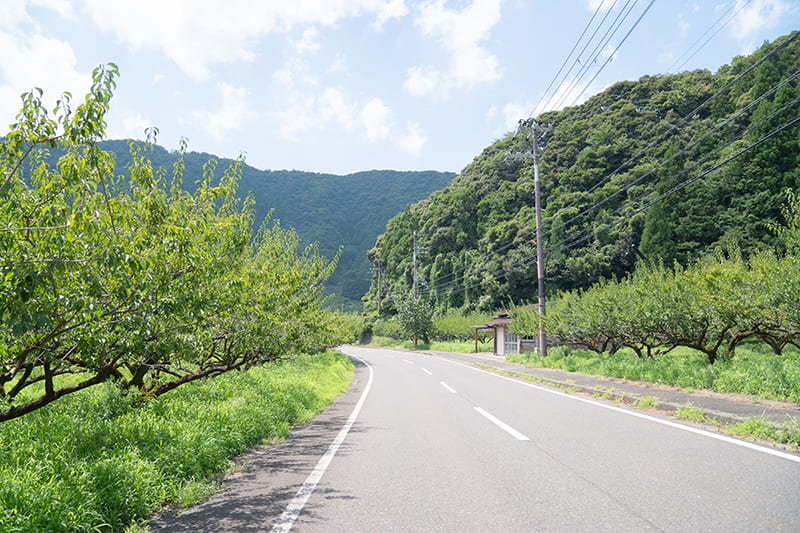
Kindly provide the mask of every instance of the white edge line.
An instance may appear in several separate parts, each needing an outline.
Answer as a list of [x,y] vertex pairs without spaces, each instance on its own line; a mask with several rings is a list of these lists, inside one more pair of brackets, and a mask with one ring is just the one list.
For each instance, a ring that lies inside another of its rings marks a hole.
[[521,441],[528,441],[529,438],[515,429],[492,415],[481,408],[477,406],[473,408],[480,414],[508,433],[515,438]]
[[367,384],[360,398],[347,421],[296,494],[272,528],[272,533],[287,533],[292,527],[325,472],[331,461],[337,452],[355,421],[365,401],[373,380],[373,368],[363,359],[355,355],[345,354],[365,364],[369,370],[369,376]]
[[455,390],[446,383],[444,381],[440,381],[440,383],[445,389],[451,393],[455,394],[456,392]]
[[538,390],[614,411],[678,429],[735,445],[795,462],[800,464],[800,456],[791,454],[746,441],[737,439],[705,430],[659,418],[638,412],[599,402],[590,399],[568,394],[554,389],[529,383],[521,380],[512,378],[459,362],[444,358],[443,359],[452,363],[508,381]]

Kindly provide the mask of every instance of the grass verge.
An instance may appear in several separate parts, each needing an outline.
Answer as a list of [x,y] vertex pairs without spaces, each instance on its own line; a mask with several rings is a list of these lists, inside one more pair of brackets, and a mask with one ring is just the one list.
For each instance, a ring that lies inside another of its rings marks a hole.
[[521,363],[530,367],[546,367],[597,375],[652,382],[689,389],[705,389],[714,391],[739,393],[785,401],[800,402],[800,352],[787,349],[784,355],[779,356],[754,349],[743,349],[731,360],[722,359],[710,365],[704,354],[688,349],[678,349],[666,355],[650,359],[640,359],[631,350],[622,350],[613,355],[570,349],[566,347],[555,347],[548,350],[548,357],[542,358],[532,352],[509,356],[506,360]]
[[[456,341],[444,342],[435,340],[428,343],[424,343],[420,340],[417,344],[417,350],[428,350],[457,353],[475,353],[475,341]],[[399,340],[389,337],[373,336],[372,341],[373,345],[385,347],[400,347],[407,350],[414,350],[414,345],[413,340]],[[489,352],[493,349],[491,342],[478,342],[478,352]]]
[[294,426],[310,420],[350,385],[354,369],[351,360],[339,352],[330,351],[244,371],[229,373],[207,381],[185,385],[164,396],[140,403],[125,395],[111,382],[77,393],[26,416],[0,424],[0,530],[5,532],[120,531],[168,503],[192,504],[214,491],[217,481],[231,465],[230,458],[261,442],[285,438]]

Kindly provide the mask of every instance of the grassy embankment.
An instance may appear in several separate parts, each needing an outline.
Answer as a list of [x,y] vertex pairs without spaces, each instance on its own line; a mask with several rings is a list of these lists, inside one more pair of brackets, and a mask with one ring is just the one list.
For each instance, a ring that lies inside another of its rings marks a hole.
[[[439,341],[433,340],[428,343],[424,343],[418,339],[417,350],[428,350],[458,353],[475,353],[475,341]],[[414,348],[414,344],[413,340],[400,340],[388,337],[373,336],[371,344],[384,347],[399,347],[410,350]],[[490,338],[488,342],[480,340],[478,341],[478,352],[491,352],[492,348],[492,343]]]
[[[710,365],[705,354],[686,348],[679,348],[666,355],[649,359],[641,359],[631,350],[622,350],[613,355],[556,347],[548,350],[548,357],[542,358],[533,352],[509,356],[507,360],[531,367],[554,368],[573,372],[622,378],[680,387],[690,392],[699,389],[751,395],[754,400],[769,399],[800,403],[800,351],[790,346],[781,357],[774,354],[765,344],[754,343],[742,346],[733,359],[719,359]],[[789,417],[783,425],[776,425],[762,418],[754,418],[721,429],[728,433],[781,443],[800,448],[800,419]],[[694,406],[688,405],[675,414],[681,418],[714,424],[715,422]]]
[[34,413],[0,424],[0,531],[104,531],[137,530],[136,522],[169,502],[185,505],[195,503],[214,491],[217,481],[232,467],[231,458],[259,443],[286,438],[292,427],[310,420],[348,387],[353,375],[353,363],[341,353],[331,351],[239,372],[234,372],[203,382],[189,383],[162,397],[140,402],[122,394],[111,382],[72,395]]

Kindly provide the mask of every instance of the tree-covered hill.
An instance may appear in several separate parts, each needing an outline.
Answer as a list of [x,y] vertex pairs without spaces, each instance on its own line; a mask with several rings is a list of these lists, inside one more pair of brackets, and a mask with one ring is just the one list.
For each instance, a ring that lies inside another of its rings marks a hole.
[[[547,292],[587,287],[602,278],[625,277],[643,257],[653,261],[686,263],[720,247],[736,246],[746,254],[779,245],[765,223],[779,219],[785,189],[800,187],[800,35],[796,32],[766,44],[750,56],[740,56],[714,73],[705,70],[643,77],[637,81],[621,81],[579,106],[538,116],[546,280]],[[368,256],[383,259],[386,283],[382,288],[383,312],[392,312],[391,295],[407,294],[412,284],[413,232],[419,232],[418,270],[422,296],[431,298],[438,308],[496,309],[513,302],[535,301],[537,288],[533,161],[510,161],[505,154],[532,149],[524,135],[508,135],[485,149],[446,188],[409,207],[390,220]],[[366,310],[377,309],[377,286],[365,296]]]
[[[272,209],[272,218],[280,220],[282,226],[294,228],[305,243],[318,242],[322,256],[333,258],[341,246],[342,252],[336,271],[327,283],[327,292],[339,296],[333,301],[340,306],[349,307],[360,304],[360,299],[370,286],[370,265],[366,253],[385,226],[387,220],[411,204],[446,186],[455,174],[446,172],[429,171],[407,172],[387,170],[373,170],[344,175],[323,174],[290,170],[260,170],[244,164],[239,189],[241,195],[252,193],[255,198],[255,218],[257,226]],[[229,161],[207,153],[189,152],[184,155],[186,182],[184,188],[190,189],[195,185],[187,178],[200,179],[203,175],[203,166],[214,160],[220,171],[228,166]],[[154,166],[164,168],[168,177],[179,154],[155,145],[150,147],[147,154]],[[116,154],[116,164],[119,169],[127,167],[131,161],[128,140],[112,140],[100,143],[103,149]]]

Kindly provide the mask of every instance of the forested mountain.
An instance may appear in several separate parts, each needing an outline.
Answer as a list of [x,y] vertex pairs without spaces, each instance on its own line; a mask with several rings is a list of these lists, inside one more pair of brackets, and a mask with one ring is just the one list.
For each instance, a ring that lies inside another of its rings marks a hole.
[[[255,198],[255,218],[257,227],[272,209],[272,219],[280,220],[281,226],[294,228],[305,243],[318,242],[323,257],[333,258],[341,246],[342,252],[336,271],[327,283],[327,294],[335,294],[334,303],[345,308],[360,307],[360,299],[370,286],[370,265],[365,253],[374,243],[376,237],[384,228],[387,220],[401,211],[410,203],[415,202],[446,186],[456,174],[436,171],[406,172],[386,170],[373,170],[344,175],[323,174],[293,170],[263,171],[244,164],[238,194],[243,197],[251,191]],[[183,187],[190,191],[203,176],[203,166],[216,159],[217,175],[221,175],[231,161],[206,153],[190,152],[184,155],[185,170]],[[155,145],[148,149],[147,154],[154,166],[164,168],[168,179],[179,154]],[[116,154],[116,163],[119,168],[129,166],[131,159],[128,140],[113,140],[100,143],[103,149]]]
[[[603,278],[625,277],[641,259],[685,264],[720,247],[736,246],[746,254],[778,244],[765,223],[779,219],[784,189],[800,187],[800,39],[797,32],[764,45],[750,56],[739,56],[713,73],[703,70],[619,82],[579,106],[540,115],[538,122],[547,293],[586,287]],[[382,288],[383,312],[392,312],[392,295],[409,293],[412,282],[413,232],[419,232],[418,245],[426,249],[418,254],[420,295],[431,299],[438,308],[498,309],[511,302],[535,301],[537,292],[533,160],[511,161],[506,153],[531,150],[530,139],[510,134],[485,149],[446,188],[409,207],[390,220],[368,256],[382,259],[386,283]],[[373,286],[365,298],[365,310],[376,310],[378,290]]]

